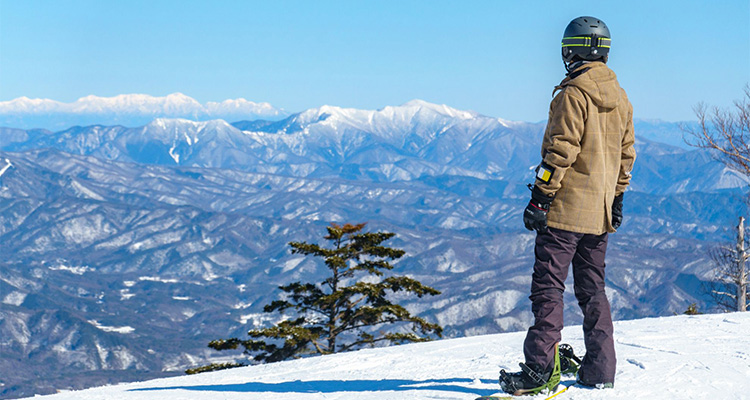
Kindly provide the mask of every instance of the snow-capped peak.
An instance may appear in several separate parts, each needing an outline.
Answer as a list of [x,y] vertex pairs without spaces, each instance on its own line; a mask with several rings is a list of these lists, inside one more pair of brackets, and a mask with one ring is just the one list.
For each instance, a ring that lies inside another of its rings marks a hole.
[[403,121],[408,123],[415,115],[426,112],[428,119],[430,116],[443,118],[468,120],[480,117],[477,113],[470,111],[463,111],[444,105],[440,105],[420,100],[413,100],[399,106],[387,106],[378,110],[370,110],[336,107],[338,106],[325,105],[303,111],[295,116],[296,122],[303,124],[310,124],[325,121],[331,122],[336,120],[348,122],[352,125],[360,126],[372,124],[375,120]]
[[242,132],[223,120],[197,121],[175,118],[158,118],[141,128],[140,134],[156,140],[170,146],[168,153],[177,165],[184,161],[183,155],[186,154],[177,148],[185,145],[189,147],[206,140],[214,140],[218,137],[224,138],[242,136]]
[[177,127],[183,128],[186,127],[193,127],[200,126],[201,122],[180,118],[157,118],[145,126],[147,128],[158,128],[165,129]]
[[372,115],[375,111],[369,110],[363,110],[351,108],[344,108],[328,105],[323,105],[323,106],[306,110],[300,113],[295,117],[296,121],[301,124],[310,124],[320,122],[327,120],[331,122],[335,120],[352,121],[366,121],[370,120]]
[[[0,124],[22,128],[37,127],[52,129],[65,128],[74,125],[110,124],[134,125],[143,124],[145,120],[161,117],[186,118],[197,120],[216,119],[243,120],[241,119],[274,118],[286,115],[286,112],[267,103],[256,103],[242,98],[225,100],[221,102],[209,102],[204,105],[187,95],[178,92],[159,97],[143,94],[123,94],[111,97],[102,97],[94,95],[84,96],[69,104],[47,99],[32,99],[21,97],[10,101],[0,102]],[[52,113],[61,115],[55,117],[56,126],[50,126],[47,120]],[[43,124],[36,122],[41,120]]]
[[196,130],[200,131],[207,130],[225,129],[238,130],[224,120],[218,119],[206,121],[196,121],[180,118],[157,118],[143,128],[152,129],[154,128],[172,130]]
[[486,117],[471,111],[463,111],[443,105],[434,104],[421,100],[413,100],[398,106],[387,106],[377,110],[346,108],[328,105],[303,111],[289,118],[280,130],[286,133],[298,131],[308,135],[340,138],[346,136],[346,132],[367,132],[396,145],[402,144],[407,136],[419,136],[429,140],[458,125],[478,124],[488,127],[499,124],[494,118]]
[[29,113],[46,113],[60,107],[64,104],[53,100],[45,99],[32,99],[24,96],[8,101],[0,102],[0,114]]
[[70,105],[72,111],[79,113],[103,113],[107,112],[118,113],[126,113],[139,112],[155,114],[166,114],[193,113],[201,111],[203,106],[192,98],[181,93],[174,93],[163,97],[154,97],[149,95],[139,94],[124,94],[111,97],[101,97],[92,95],[80,98],[75,102]]
[[455,109],[444,104],[441,105],[418,99],[414,99],[402,105],[401,107],[408,108],[416,108],[422,110],[426,110],[452,118],[465,119],[471,119],[477,117],[479,114],[475,112]]
[[240,98],[236,99],[228,99],[221,102],[207,102],[205,107],[210,114],[217,115],[224,113],[242,113],[275,116],[283,114],[283,110],[275,108],[269,103],[265,102],[259,103],[249,101],[244,98]]

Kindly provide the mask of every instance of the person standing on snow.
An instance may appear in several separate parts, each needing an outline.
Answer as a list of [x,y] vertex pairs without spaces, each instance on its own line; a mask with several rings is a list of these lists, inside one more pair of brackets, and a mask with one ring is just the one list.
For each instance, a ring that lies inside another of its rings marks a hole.
[[523,220],[527,229],[537,231],[534,268],[530,298],[535,321],[528,331],[524,344],[525,364],[521,363],[521,371],[516,373],[501,372],[501,387],[506,392],[514,394],[535,394],[545,389],[555,390],[560,380],[561,370],[558,350],[563,324],[563,294],[569,267],[572,261],[576,297],[584,317],[583,326],[586,353],[578,369],[577,381],[580,385],[609,388],[614,386],[616,362],[610,306],[605,293],[605,257],[608,233],[614,233],[622,222],[623,195],[629,183],[635,159],[632,107],[614,72],[606,65],[611,41],[610,31],[602,20],[592,17],[579,17],[570,22],[563,35],[561,50],[568,76],[555,88],[556,95],[551,103],[548,122],[542,144],[542,163],[538,166],[530,201],[524,212]]

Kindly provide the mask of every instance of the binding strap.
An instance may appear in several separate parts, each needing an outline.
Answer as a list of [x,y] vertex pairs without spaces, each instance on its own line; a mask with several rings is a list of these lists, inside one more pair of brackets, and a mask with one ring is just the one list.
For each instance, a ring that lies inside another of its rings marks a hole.
[[559,354],[564,357],[571,359],[575,361],[580,365],[582,362],[582,360],[574,354],[573,347],[567,344],[562,344],[558,346],[559,352]]
[[538,385],[541,386],[545,385],[547,383],[539,374],[524,363],[519,363],[519,367],[520,366],[522,371],[529,377],[530,377],[533,382]]
[[508,374],[506,373],[504,369],[500,369],[500,373],[502,381],[506,384],[507,390],[505,389],[508,393],[515,393],[518,389],[515,385],[515,384]]

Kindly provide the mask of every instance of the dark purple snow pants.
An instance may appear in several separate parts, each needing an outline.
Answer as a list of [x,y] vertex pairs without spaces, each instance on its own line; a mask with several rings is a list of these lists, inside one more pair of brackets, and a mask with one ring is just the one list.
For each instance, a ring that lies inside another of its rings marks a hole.
[[575,295],[584,316],[583,325],[586,354],[579,372],[579,377],[583,382],[591,384],[604,383],[614,383],[616,364],[613,336],[613,328],[609,303],[605,294],[605,257],[608,234],[596,235],[576,233],[558,229],[550,228],[547,232],[537,234],[535,249],[535,262],[530,296],[535,322],[529,329],[524,344],[526,364],[540,366],[550,370],[554,361],[554,345],[560,342],[563,325],[563,299],[564,285],[571,262],[573,266]]

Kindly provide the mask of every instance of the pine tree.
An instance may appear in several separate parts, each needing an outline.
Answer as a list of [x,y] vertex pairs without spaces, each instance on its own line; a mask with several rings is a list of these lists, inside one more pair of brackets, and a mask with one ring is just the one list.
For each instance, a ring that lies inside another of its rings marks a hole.
[[[323,236],[331,244],[331,248],[305,242],[289,242],[292,253],[322,258],[328,270],[327,278],[319,283],[296,282],[279,287],[286,294],[284,299],[274,301],[263,308],[266,313],[276,313],[288,317],[272,327],[248,331],[251,340],[242,340],[235,338],[211,341],[208,346],[217,350],[244,348],[244,352],[260,362],[273,362],[310,355],[322,355],[348,351],[382,343],[396,344],[428,341],[441,336],[442,327],[410,314],[403,306],[393,303],[389,295],[400,292],[417,296],[438,295],[439,291],[406,276],[386,276],[386,272],[393,269],[391,261],[399,259],[406,253],[402,250],[388,247],[382,244],[396,234],[387,232],[363,232],[364,224],[331,224],[327,229],[329,235]],[[375,330],[378,326],[398,324],[401,330]]]
[[688,315],[699,315],[703,314],[703,313],[699,311],[696,303],[691,303],[683,314]]

